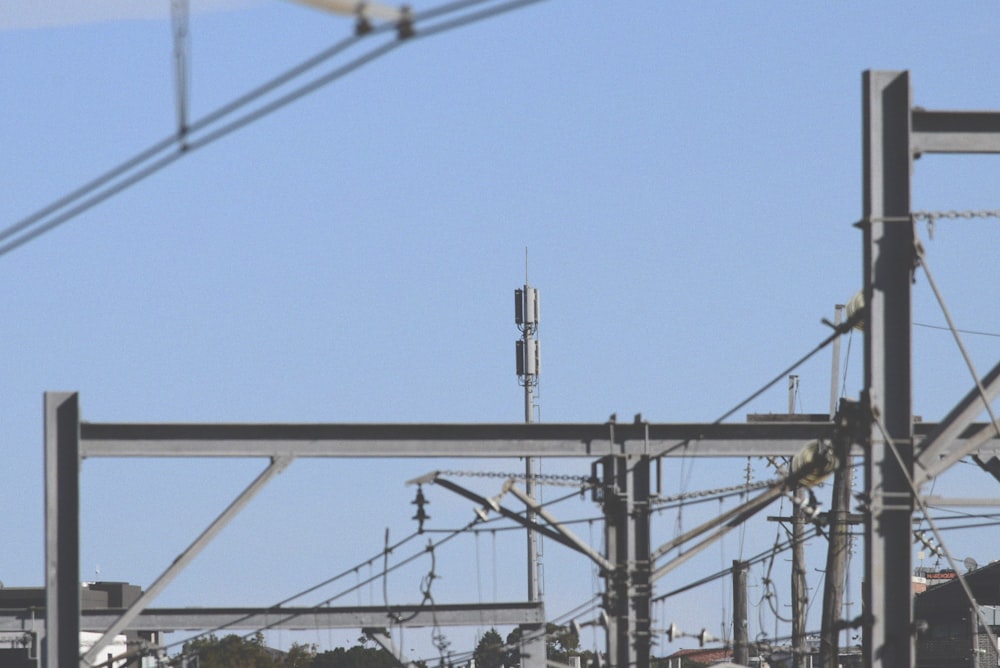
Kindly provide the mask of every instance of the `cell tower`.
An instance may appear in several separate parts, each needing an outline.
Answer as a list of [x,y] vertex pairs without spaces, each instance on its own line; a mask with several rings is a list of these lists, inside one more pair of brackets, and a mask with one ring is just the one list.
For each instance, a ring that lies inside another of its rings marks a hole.
[[[525,423],[529,424],[533,422],[534,412],[534,390],[538,383],[538,377],[540,370],[540,344],[537,338],[539,319],[539,299],[538,290],[530,286],[528,278],[526,249],[525,283],[523,287],[515,290],[515,322],[522,335],[516,343],[516,369],[519,382],[524,388],[524,409]],[[540,570],[538,538],[532,530],[528,528],[527,541],[528,601],[541,601],[539,570]],[[528,496],[535,498],[535,465],[533,457],[525,458],[526,471],[525,490]],[[529,511],[527,520],[534,521],[534,513]]]

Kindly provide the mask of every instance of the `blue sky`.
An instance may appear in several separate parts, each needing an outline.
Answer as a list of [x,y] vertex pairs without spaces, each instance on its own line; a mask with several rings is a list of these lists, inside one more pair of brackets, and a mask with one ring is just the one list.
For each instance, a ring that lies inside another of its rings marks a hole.
[[[861,286],[861,120],[861,73],[866,69],[910,69],[917,104],[931,109],[999,109],[996,38],[1000,12],[993,3],[547,2],[411,44],[184,159],[43,237],[1,257],[0,382],[0,502],[9,530],[0,575],[8,587],[42,583],[42,392],[79,390],[84,418],[96,421],[327,422],[517,422],[524,411],[514,372],[511,291],[524,281],[525,247],[529,249],[531,283],[541,289],[543,361],[539,416],[546,422],[601,422],[612,412],[662,422],[713,421],[827,336],[821,321]],[[10,225],[175,130],[169,3],[163,0],[139,18],[112,1],[88,3],[93,13],[81,17],[69,3],[13,3],[0,13],[0,69],[3,79],[0,227]],[[381,548],[386,526],[399,538],[413,530],[410,479],[434,468],[520,470],[520,462],[358,462],[296,461],[156,602],[161,605],[267,605],[367,559]],[[83,464],[83,576],[148,584],[262,467],[261,461],[87,461]],[[206,4],[191,2],[191,118],[206,114],[351,33],[351,21],[285,2]],[[998,333],[997,220],[941,222],[925,241],[930,265],[960,328]],[[523,598],[522,534],[466,536],[440,555],[438,602]],[[997,209],[1000,157],[928,157],[914,165],[914,209]],[[972,384],[947,332],[920,326],[914,328],[914,408],[925,420],[939,420]],[[547,606],[554,616],[590,598],[593,575],[582,559],[550,544],[545,549]],[[773,544],[776,527],[762,520],[661,584],[664,591]],[[665,476],[668,494],[740,483],[747,461],[674,462]],[[717,586],[658,613],[657,625],[718,629],[727,594]],[[829,404],[830,356],[826,351],[799,370],[801,410],[822,413]],[[466,501],[431,488],[434,528],[455,528],[472,518]],[[971,467],[959,466],[935,488],[995,494],[995,482]],[[991,561],[996,537],[952,531],[956,555]],[[969,335],[967,342],[981,374],[997,362],[1000,338]],[[392,580],[393,603],[418,602],[423,565]],[[914,289],[915,321],[945,324],[921,275]],[[856,335],[845,359],[848,397],[859,392],[862,340]],[[738,414],[786,410],[786,386],[781,383]],[[596,517],[597,509],[585,500],[555,507],[563,518]],[[679,520],[664,515],[653,528],[657,545],[672,536]],[[773,615],[751,611],[751,629],[774,633]],[[428,635],[410,631],[404,643],[426,657]],[[542,465],[545,472],[587,473],[582,463]],[[472,646],[465,631],[448,631],[457,652]],[[369,587],[347,603],[382,601]],[[318,632],[309,642],[340,644],[342,637]],[[702,510],[692,508],[679,521],[688,528]],[[769,477],[763,463],[754,461],[754,478]],[[497,492],[488,482],[469,483],[485,494]]]

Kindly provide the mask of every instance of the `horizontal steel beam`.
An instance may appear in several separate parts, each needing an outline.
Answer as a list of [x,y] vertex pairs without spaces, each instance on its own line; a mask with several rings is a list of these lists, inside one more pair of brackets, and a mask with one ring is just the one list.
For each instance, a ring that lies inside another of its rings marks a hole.
[[[127,626],[125,630],[162,632],[214,630],[229,632],[263,629],[302,630],[403,626],[410,627],[453,626],[495,626],[545,623],[542,602],[513,603],[353,607],[237,608],[147,608]],[[35,630],[44,630],[44,611],[34,610],[0,611],[0,632]],[[124,613],[124,609],[82,610],[80,629],[86,631],[103,631]]]
[[808,440],[832,437],[833,423],[717,424],[442,424],[123,424],[81,423],[81,453],[83,457],[272,457],[276,456],[364,458],[371,457],[584,457],[591,458],[614,454],[642,454],[676,456],[794,455]]
[[1000,153],[1000,112],[988,111],[931,111],[920,109],[912,109],[911,149],[916,156],[922,153]]
[[[247,457],[416,458],[597,457],[613,454],[690,457],[795,456],[809,440],[833,438],[834,426],[831,422],[620,424],[594,423],[410,424],[189,424],[80,423],[82,457]],[[993,438],[978,451],[988,456],[1000,451],[1000,439]],[[916,423],[915,434],[926,435],[936,426],[931,423]],[[972,426],[954,441],[958,448],[974,430]]]

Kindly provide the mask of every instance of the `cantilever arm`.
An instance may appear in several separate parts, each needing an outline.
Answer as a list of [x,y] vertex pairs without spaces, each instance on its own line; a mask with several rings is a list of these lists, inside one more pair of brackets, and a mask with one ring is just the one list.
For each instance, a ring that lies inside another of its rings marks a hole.
[[503,487],[522,501],[530,509],[545,520],[551,527],[572,544],[572,548],[588,557],[606,572],[614,571],[614,566],[606,559],[573,533],[564,527],[532,498],[515,485],[511,480]]

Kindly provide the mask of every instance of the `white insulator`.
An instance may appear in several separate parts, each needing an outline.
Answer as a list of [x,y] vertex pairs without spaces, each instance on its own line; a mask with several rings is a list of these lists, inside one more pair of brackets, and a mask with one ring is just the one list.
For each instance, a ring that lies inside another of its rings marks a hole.
[[[846,310],[847,318],[851,319],[855,314],[863,311],[865,307],[864,291],[860,290],[852,296],[846,305]],[[860,331],[864,331],[864,320],[862,319],[856,323],[854,327]]]
[[813,440],[806,444],[802,450],[793,457],[790,466],[790,475],[798,484],[808,487],[812,487],[826,478],[836,470],[838,462],[831,445],[824,440]]

